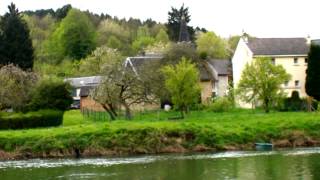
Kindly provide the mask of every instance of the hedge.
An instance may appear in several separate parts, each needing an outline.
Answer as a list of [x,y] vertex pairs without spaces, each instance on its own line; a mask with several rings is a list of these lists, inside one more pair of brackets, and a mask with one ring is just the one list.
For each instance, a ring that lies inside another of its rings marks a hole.
[[0,116],[0,129],[24,129],[28,128],[45,127],[58,126],[62,124],[63,120],[63,111],[49,110],[38,110],[40,111],[33,112],[29,112],[24,114],[22,113],[2,113]]

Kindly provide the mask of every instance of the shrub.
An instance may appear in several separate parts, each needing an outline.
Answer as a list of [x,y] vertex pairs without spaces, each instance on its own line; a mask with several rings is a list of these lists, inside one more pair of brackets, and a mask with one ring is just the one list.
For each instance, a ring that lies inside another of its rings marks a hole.
[[[283,101],[283,107],[279,110],[286,111],[307,111],[308,107],[308,103],[307,99],[301,99],[299,95],[299,92],[295,91],[293,91],[291,97],[289,98],[285,98]],[[316,101],[312,101],[312,107],[316,110],[318,106]]]
[[69,83],[61,81],[62,80],[46,79],[42,79],[38,84],[32,93],[32,98],[30,103],[29,104],[29,110],[50,109],[61,110],[63,111],[69,108],[73,100],[71,96],[71,88]]
[[210,105],[209,105],[208,109],[209,111],[218,112],[224,112],[228,111],[233,108],[233,103],[226,97],[221,97],[216,99],[215,99],[213,103]]
[[34,86],[34,85],[37,81],[38,77],[35,73],[29,72],[24,71],[18,67],[15,66],[11,64],[7,65],[0,68],[0,110],[6,109],[10,109],[11,108],[16,111],[20,111],[25,109],[25,105],[30,101],[30,94],[31,90]]
[[63,111],[45,110],[39,110],[41,111],[34,112],[30,112],[25,114],[21,113],[2,113],[2,116],[0,116],[0,129],[21,129],[30,128],[43,127],[58,126],[62,124],[63,118]]

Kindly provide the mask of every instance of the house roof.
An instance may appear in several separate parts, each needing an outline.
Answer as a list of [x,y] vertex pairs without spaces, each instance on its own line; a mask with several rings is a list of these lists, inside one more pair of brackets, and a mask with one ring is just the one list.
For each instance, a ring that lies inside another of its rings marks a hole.
[[98,85],[101,80],[101,76],[88,76],[90,77],[85,77],[69,78],[65,79],[65,81],[70,82],[71,86],[78,88],[85,86],[94,86]]
[[218,75],[229,75],[230,73],[229,69],[231,65],[231,64],[230,60],[226,59],[212,59],[208,60],[208,63],[217,71]]
[[253,53],[255,55],[304,55],[308,54],[309,49],[309,45],[307,43],[307,39],[305,38],[251,38],[247,44],[250,49]]
[[131,64],[134,68],[138,68],[143,66],[141,65],[145,65],[147,64],[160,62],[160,61],[163,57],[159,55],[155,55],[153,56],[145,56],[129,57],[128,60],[130,64],[131,62]]

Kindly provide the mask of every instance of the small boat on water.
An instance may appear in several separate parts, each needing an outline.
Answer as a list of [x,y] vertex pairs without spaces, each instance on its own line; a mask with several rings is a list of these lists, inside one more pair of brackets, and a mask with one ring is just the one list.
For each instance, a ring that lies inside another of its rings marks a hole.
[[256,150],[261,151],[266,151],[274,149],[273,148],[273,144],[269,143],[255,143]]

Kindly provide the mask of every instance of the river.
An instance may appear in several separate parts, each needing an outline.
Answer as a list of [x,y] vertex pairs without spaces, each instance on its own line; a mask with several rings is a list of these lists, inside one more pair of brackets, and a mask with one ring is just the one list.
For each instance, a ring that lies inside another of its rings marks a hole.
[[217,153],[185,154],[156,155],[152,156],[118,157],[120,158],[94,158],[72,159],[38,159],[10,161],[0,161],[0,180],[22,180],[26,179],[31,180],[56,179],[91,179],[134,180],[205,180],[209,179],[220,180],[229,180],[233,179],[248,180],[303,180],[320,179],[320,148],[304,148],[302,149],[276,151],[241,151]]

